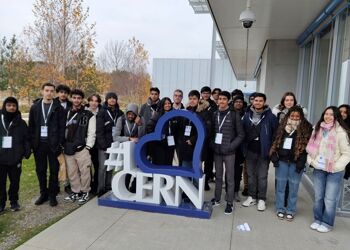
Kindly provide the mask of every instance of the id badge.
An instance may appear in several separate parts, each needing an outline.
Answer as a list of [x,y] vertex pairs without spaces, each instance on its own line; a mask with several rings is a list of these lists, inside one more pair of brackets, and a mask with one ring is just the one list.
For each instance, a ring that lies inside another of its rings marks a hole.
[[114,137],[115,136],[117,131],[116,130],[116,126],[113,126],[112,129],[112,137]]
[[283,145],[283,149],[285,149],[290,150],[292,147],[293,138],[286,138]]
[[317,161],[318,168],[322,169],[323,171],[326,167],[326,160],[323,156],[319,156],[318,160]]
[[174,136],[167,136],[167,140],[168,146],[175,146],[175,143]]
[[222,144],[223,133],[222,135],[222,133],[216,133],[215,139],[215,143],[218,144]]
[[187,125],[185,128],[185,132],[184,135],[186,136],[190,136],[191,132],[192,126]]
[[46,126],[41,126],[41,137],[48,137],[48,127]]
[[2,139],[2,148],[7,149],[12,148],[12,136],[4,136]]

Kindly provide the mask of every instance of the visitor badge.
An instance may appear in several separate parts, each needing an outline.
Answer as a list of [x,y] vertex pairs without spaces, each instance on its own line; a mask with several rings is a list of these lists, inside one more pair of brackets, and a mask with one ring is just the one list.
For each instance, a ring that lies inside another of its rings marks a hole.
[[325,169],[326,167],[326,160],[323,156],[319,156],[318,160],[317,161],[317,165],[319,169]]
[[113,126],[112,129],[112,137],[114,137],[115,136],[117,131],[116,130],[116,126]]
[[4,136],[2,139],[2,148],[7,149],[5,148],[9,149],[7,148],[12,148],[12,136]]
[[167,136],[167,140],[168,146],[174,146],[175,144],[174,136]]
[[288,150],[292,149],[292,146],[293,138],[287,138],[284,140],[283,149],[287,149]]
[[41,126],[41,137],[48,137],[48,127],[46,126]]
[[222,135],[222,133],[216,133],[215,139],[215,143],[218,144],[222,144],[223,133]]
[[187,125],[185,129],[185,131],[184,135],[186,136],[190,136],[191,132],[192,126]]

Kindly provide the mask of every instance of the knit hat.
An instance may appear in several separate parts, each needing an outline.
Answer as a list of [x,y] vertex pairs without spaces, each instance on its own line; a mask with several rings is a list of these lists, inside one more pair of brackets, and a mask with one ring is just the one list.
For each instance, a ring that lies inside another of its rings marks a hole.
[[12,103],[16,105],[17,109],[18,112],[18,102],[16,98],[14,97],[8,97],[4,100],[2,108],[3,111],[6,111],[6,104],[8,103]]

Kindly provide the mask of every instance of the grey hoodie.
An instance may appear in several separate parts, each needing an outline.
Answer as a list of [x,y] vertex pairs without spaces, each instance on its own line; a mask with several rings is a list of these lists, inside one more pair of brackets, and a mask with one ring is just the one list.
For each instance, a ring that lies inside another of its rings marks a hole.
[[116,135],[114,139],[113,137],[114,141],[122,142],[121,143],[129,140],[129,137],[135,137],[139,138],[143,136],[145,133],[145,121],[143,117],[141,117],[141,125],[139,126],[134,123],[135,122],[130,122],[127,118],[127,116],[128,112],[132,112],[137,116],[139,116],[138,110],[138,106],[136,104],[130,103],[132,104],[128,104],[126,111],[124,115],[118,118],[116,125]]

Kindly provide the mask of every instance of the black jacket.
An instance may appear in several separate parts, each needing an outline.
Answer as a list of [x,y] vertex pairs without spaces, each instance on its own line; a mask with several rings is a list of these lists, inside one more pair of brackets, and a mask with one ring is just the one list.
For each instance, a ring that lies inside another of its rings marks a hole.
[[[175,117],[167,122],[164,126],[162,132],[162,137],[160,141],[154,141],[149,143],[149,153],[151,157],[154,164],[171,165],[173,158],[174,154],[175,146],[169,146],[168,143],[167,136],[174,136],[174,142],[177,143],[178,133],[179,119]],[[146,133],[150,133],[154,132],[157,123],[161,116],[160,112],[156,112],[152,117],[148,123],[146,127]]]
[[[61,105],[64,110],[66,111],[70,110],[72,106],[72,102],[68,100],[67,99],[67,104],[65,109],[62,105]],[[55,100],[58,100],[56,101],[60,102],[58,97],[56,97]]]
[[[290,135],[286,132],[284,132],[283,139],[280,146],[279,146],[278,150],[271,155],[271,160],[276,168],[277,167],[279,166],[278,161],[283,161],[289,163],[295,163],[296,165],[296,171],[300,173],[305,167],[305,165],[307,158],[307,154],[305,150],[304,151],[295,161],[295,150],[296,132],[291,135]],[[283,144],[286,138],[292,138],[293,140],[291,149],[285,149],[283,148]]]
[[[180,159],[186,161],[192,161],[193,157],[194,148],[197,140],[197,132],[192,123],[192,127],[190,136],[184,136],[186,126],[190,124],[189,120],[185,118],[181,120],[179,135],[180,139]],[[208,111],[209,103],[203,100],[200,100],[195,112],[199,117],[202,121],[205,127],[206,136],[202,150],[201,160],[204,160],[208,149],[208,142],[209,142],[208,138],[210,134],[211,130],[212,122],[212,112]],[[190,145],[185,141],[190,140],[192,145]]]
[[[61,146],[63,145],[64,141],[65,122],[66,118],[63,108],[58,100],[54,99],[52,108],[50,113],[48,116],[47,127],[48,125],[48,141],[51,151],[59,154],[61,150]],[[29,117],[29,130],[30,136],[31,146],[34,152],[38,148],[40,141],[41,126],[42,112],[42,99],[37,99],[39,100],[35,101],[30,110]]]
[[[228,110],[220,115],[221,112],[218,109],[214,114],[212,120],[212,131],[210,141],[210,143],[215,153],[221,155],[227,155],[234,154],[236,150],[240,145],[244,139],[245,135],[240,115],[236,112],[228,109]],[[222,142],[221,144],[216,144],[215,141],[216,134],[219,133],[219,129],[218,116],[219,116],[220,125],[222,121],[225,114],[226,116],[225,120],[223,123],[220,131],[223,135]]]
[[[21,162],[24,157],[28,159],[31,153],[28,126],[22,118],[20,112],[17,112],[17,114],[14,118],[11,125],[8,129],[8,136],[12,136],[12,148],[5,149],[0,146],[0,165],[15,166]],[[6,130],[3,126],[2,122],[0,122],[0,137],[7,136]],[[0,110],[0,117],[3,115],[2,110]],[[5,121],[5,126],[9,126],[8,125]]]
[[[104,151],[111,146],[112,142],[113,142],[112,129],[116,124],[115,123],[114,125],[114,118],[116,123],[117,119],[124,114],[119,108],[119,106],[118,105],[114,112],[111,111],[106,104],[104,104],[101,109],[98,113],[96,117],[96,142],[97,148]],[[112,119],[109,115],[108,110],[113,118]]]
[[[68,110],[67,115],[69,114],[69,117],[66,118],[73,121],[66,125],[66,138],[64,146],[64,153],[67,155],[74,155],[75,153],[80,151],[85,148],[86,144],[86,139],[88,134],[88,130],[90,121],[90,118],[94,116],[89,110],[85,110],[83,106],[77,113],[77,114],[73,119],[73,117]],[[71,129],[72,133],[69,132]]]

